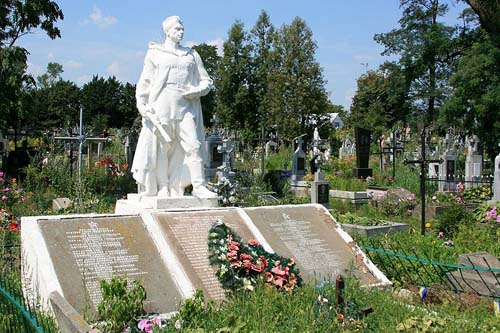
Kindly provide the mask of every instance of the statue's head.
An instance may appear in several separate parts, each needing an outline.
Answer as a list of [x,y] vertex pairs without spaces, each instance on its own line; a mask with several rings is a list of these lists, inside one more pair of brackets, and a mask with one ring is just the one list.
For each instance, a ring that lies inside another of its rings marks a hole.
[[166,38],[176,43],[178,43],[182,40],[184,33],[184,29],[183,24],[179,16],[169,16],[163,21],[162,26],[164,31],[166,35]]

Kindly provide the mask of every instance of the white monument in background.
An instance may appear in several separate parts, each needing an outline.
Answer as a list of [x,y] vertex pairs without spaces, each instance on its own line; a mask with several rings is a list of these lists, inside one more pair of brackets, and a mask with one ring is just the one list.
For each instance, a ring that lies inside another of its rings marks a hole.
[[179,16],[170,16],[165,19],[162,24],[166,37],[164,43],[150,43],[144,62],[143,70],[137,85],[136,96],[138,109],[143,118],[141,130],[132,167],[133,178],[139,183],[139,193],[143,196],[176,197],[184,196],[185,187],[193,185],[193,197],[215,197],[214,193],[205,188],[204,166],[203,159],[205,155],[203,122],[200,97],[209,93],[212,83],[196,50],[179,45],[185,31]]

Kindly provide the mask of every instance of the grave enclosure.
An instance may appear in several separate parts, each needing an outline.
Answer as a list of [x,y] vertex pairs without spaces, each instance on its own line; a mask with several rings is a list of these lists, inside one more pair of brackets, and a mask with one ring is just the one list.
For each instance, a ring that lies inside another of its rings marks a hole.
[[149,210],[133,215],[92,215],[27,217],[23,218],[22,241],[22,281],[26,296],[31,299],[39,299],[42,305],[50,311],[49,301],[54,292],[58,292],[68,304],[81,314],[94,311],[102,298],[99,287],[99,279],[108,279],[115,275],[141,281],[147,292],[145,310],[149,312],[168,313],[176,310],[181,300],[193,295],[195,289],[201,289],[207,299],[221,300],[225,295],[208,260],[208,229],[219,219],[235,230],[244,240],[257,239],[267,251],[275,251],[281,255],[294,258],[306,281],[333,279],[339,274],[356,276],[365,286],[389,286],[390,282],[371,262],[323,206],[316,204],[289,206],[276,206],[249,208],[207,208],[196,210]]

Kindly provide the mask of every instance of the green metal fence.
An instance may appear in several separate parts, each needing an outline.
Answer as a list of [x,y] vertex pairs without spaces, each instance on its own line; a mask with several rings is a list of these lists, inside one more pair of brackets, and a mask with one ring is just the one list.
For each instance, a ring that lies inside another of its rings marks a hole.
[[382,248],[379,243],[370,239],[366,239],[362,242],[361,246],[370,258],[384,273],[391,281],[396,282],[401,285],[413,285],[422,286],[443,285],[456,292],[472,292],[482,296],[486,296],[494,298],[500,298],[500,278],[500,269],[492,267],[486,260],[480,265],[474,265],[471,260],[469,265],[461,265],[449,263],[444,263],[433,260],[424,254],[425,258],[419,257],[414,253],[407,252],[401,248],[396,249],[392,246],[388,245],[389,248]]
[[0,268],[0,333],[49,333],[58,331],[54,322],[50,317],[41,313],[36,305],[27,301],[23,294],[20,279],[20,271],[19,254],[20,248],[18,244],[2,245],[1,252],[2,258]]

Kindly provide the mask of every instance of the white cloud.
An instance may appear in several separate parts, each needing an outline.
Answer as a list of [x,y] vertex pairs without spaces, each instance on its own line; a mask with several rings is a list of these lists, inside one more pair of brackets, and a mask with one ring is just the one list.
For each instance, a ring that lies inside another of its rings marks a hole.
[[220,56],[223,56],[223,48],[224,40],[221,38],[215,38],[217,39],[210,40],[206,43],[209,45],[211,45],[216,46],[217,50],[217,54]]
[[113,16],[104,16],[101,10],[101,9],[96,6],[95,5],[93,11],[89,16],[90,20],[95,24],[101,28],[105,28],[112,25],[117,23],[117,18]]
[[79,62],[73,60],[69,60],[65,62],[63,66],[63,70],[65,68],[72,69],[76,69],[81,68],[82,64]]
[[92,80],[93,76],[88,74],[86,74],[77,78],[76,81],[77,85],[81,87],[82,86]]
[[51,52],[49,52],[47,56],[47,57],[49,60],[53,60],[54,58],[54,54]]
[[121,73],[122,71],[122,67],[119,62],[115,61],[114,61],[109,65],[107,66],[106,70],[109,75],[113,75],[118,77]]
[[196,45],[201,44],[195,41],[189,40],[190,41],[186,41],[184,44],[184,46],[192,48],[190,47],[192,47]]
[[38,65],[29,62],[27,63],[28,67],[27,70],[31,75],[36,76],[42,75],[45,71],[45,70],[42,66]]

